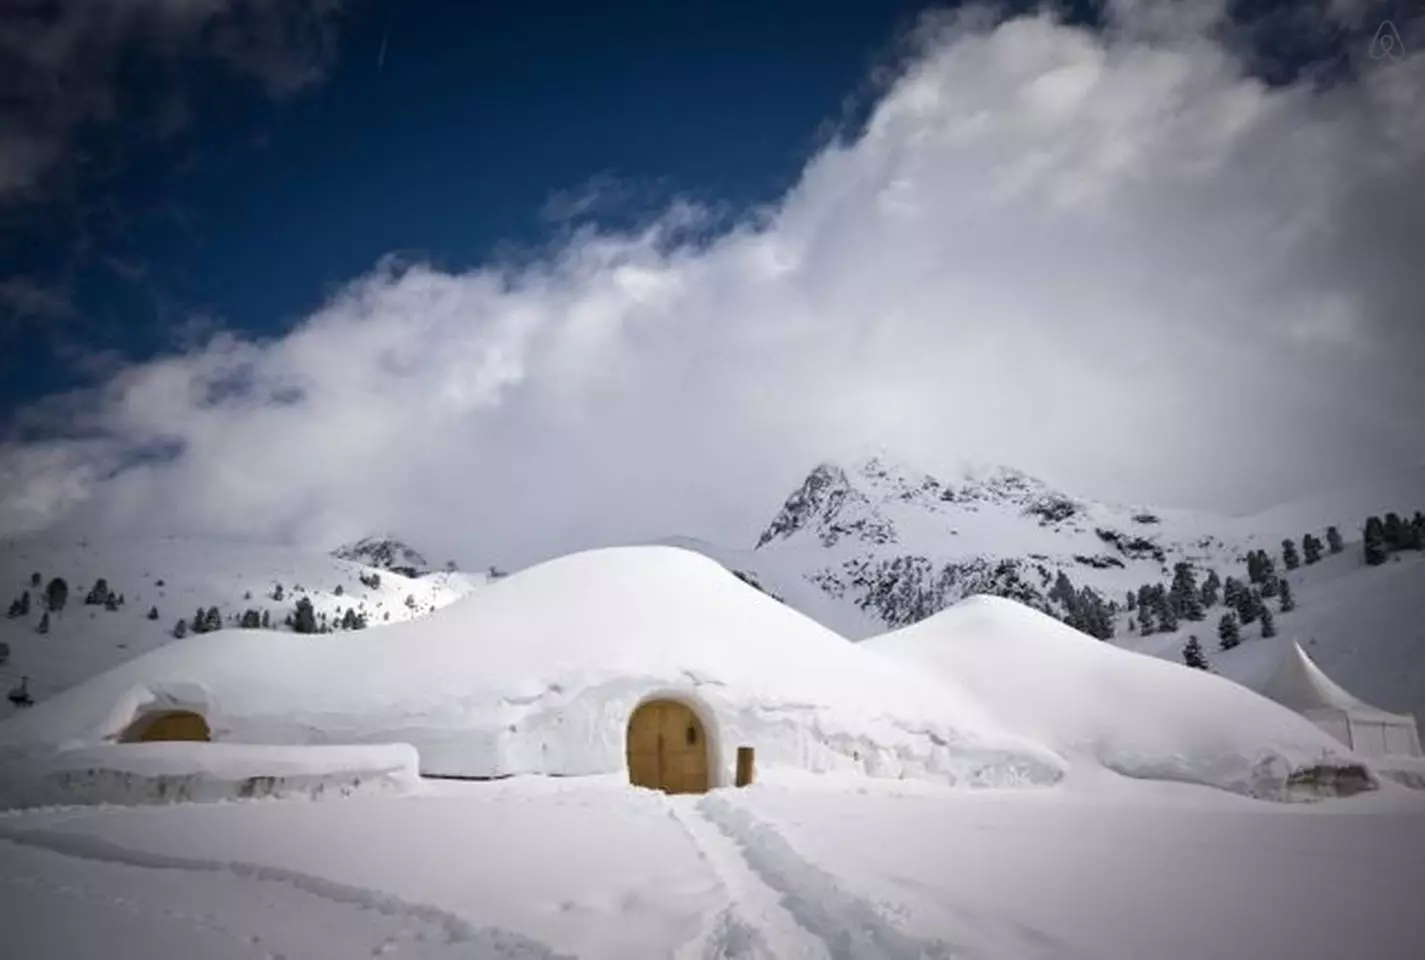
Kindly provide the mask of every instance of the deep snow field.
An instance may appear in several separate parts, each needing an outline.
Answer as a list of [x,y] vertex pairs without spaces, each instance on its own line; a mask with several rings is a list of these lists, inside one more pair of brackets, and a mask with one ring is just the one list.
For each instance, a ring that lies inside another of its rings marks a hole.
[[620,777],[523,778],[481,783],[424,781],[411,795],[330,800],[259,800],[164,807],[53,808],[0,815],[0,930],[6,956],[29,958],[344,958],[371,957],[800,958],[1253,958],[1413,960],[1425,955],[1425,914],[1416,908],[1425,877],[1425,795],[1400,788],[1314,805],[1272,805],[1201,787],[1139,782],[1081,772],[1052,789],[966,790],[847,776],[780,773],[749,788],[678,798],[628,787]]

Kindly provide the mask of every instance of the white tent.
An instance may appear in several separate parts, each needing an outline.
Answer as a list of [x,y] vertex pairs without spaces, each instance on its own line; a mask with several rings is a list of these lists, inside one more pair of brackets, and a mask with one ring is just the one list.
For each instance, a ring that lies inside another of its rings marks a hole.
[[1301,714],[1359,754],[1368,756],[1395,755],[1421,756],[1422,752],[1414,715],[1387,712],[1358,699],[1333,681],[1314,663],[1298,643],[1290,642],[1275,672],[1261,689],[1263,695]]

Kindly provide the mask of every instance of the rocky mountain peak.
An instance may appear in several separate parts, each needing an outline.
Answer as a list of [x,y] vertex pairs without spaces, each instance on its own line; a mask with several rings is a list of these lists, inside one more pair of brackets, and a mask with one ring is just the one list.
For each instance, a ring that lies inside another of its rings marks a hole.
[[367,537],[341,546],[332,551],[332,556],[360,563],[367,566],[388,570],[413,578],[423,576],[432,570],[425,557],[409,545],[390,535],[377,535]]

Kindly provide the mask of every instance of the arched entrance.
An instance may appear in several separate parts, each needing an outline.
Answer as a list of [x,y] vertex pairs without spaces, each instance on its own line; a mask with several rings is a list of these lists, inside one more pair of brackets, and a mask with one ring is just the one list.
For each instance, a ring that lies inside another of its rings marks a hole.
[[136,719],[122,735],[123,742],[186,741],[211,741],[211,730],[202,716],[192,711],[175,710],[145,714]]
[[707,792],[710,785],[709,743],[701,720],[688,705],[674,700],[656,699],[641,704],[631,716],[627,732],[627,760],[631,784],[674,794]]

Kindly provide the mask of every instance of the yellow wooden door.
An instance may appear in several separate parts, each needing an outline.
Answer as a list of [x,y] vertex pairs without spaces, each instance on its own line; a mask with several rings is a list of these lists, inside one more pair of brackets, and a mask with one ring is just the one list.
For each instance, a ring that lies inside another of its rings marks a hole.
[[143,742],[164,741],[210,741],[210,730],[203,717],[196,713],[187,711],[173,711],[140,720],[129,739]]
[[708,753],[705,732],[695,713],[686,705],[672,701],[649,701],[637,709],[630,721],[627,743],[627,756],[631,782],[635,785],[672,793],[705,793],[709,787]]

